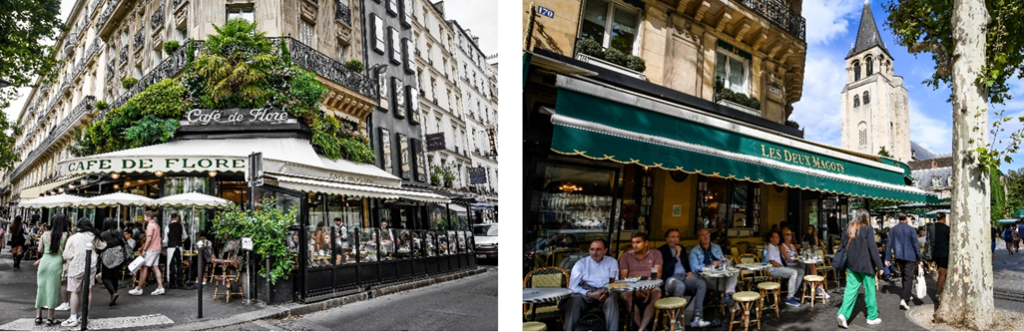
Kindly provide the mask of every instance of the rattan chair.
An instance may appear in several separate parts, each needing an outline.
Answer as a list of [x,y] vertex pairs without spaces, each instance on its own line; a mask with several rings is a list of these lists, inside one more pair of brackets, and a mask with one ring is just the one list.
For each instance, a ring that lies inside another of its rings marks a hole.
[[827,290],[828,277],[831,273],[836,286],[838,287],[839,283],[837,270],[831,265],[831,259],[825,257],[823,250],[819,249],[817,252],[818,255],[824,259],[824,264],[820,264],[816,269],[819,275],[825,277],[825,282],[824,280],[823,285]]
[[[548,287],[567,288],[569,281],[569,271],[558,267],[542,267],[529,272],[524,278],[523,283],[523,288],[542,287]],[[561,322],[562,315],[557,304],[524,304],[524,321],[538,321],[550,318],[556,318]],[[532,316],[534,311],[532,306],[536,306],[536,317]]]

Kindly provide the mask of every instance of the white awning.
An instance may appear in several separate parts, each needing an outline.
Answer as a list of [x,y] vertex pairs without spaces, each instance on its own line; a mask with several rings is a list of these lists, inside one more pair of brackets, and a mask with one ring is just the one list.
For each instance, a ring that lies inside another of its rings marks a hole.
[[391,199],[404,198],[425,202],[448,203],[448,197],[403,188],[401,179],[371,164],[361,164],[342,159],[332,160],[317,154],[308,140],[293,138],[257,138],[253,139],[213,139],[176,141],[144,147],[73,159],[60,163],[60,173],[65,176],[78,176],[90,174],[160,172],[244,172],[249,155],[254,152],[262,152],[264,161],[264,173],[278,179],[280,186],[306,192],[319,192],[353,196]]
[[57,180],[50,183],[24,189],[19,194],[21,201],[24,201],[33,199],[40,198],[40,194],[48,191],[52,189],[66,184],[71,180],[70,177],[62,177]]

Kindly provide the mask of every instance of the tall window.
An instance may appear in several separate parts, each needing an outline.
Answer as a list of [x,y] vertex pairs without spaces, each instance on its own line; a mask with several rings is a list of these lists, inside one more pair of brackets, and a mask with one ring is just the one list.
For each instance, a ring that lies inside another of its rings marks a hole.
[[871,56],[868,56],[865,61],[866,63],[866,75],[864,76],[869,76],[873,74],[873,62],[874,62]]
[[391,61],[397,64],[402,64],[402,45],[400,41],[400,35],[398,31],[393,28],[389,28],[391,51]]
[[860,98],[858,94],[855,94],[853,100],[853,105],[855,108],[860,106]]
[[620,5],[612,4],[605,0],[587,0],[584,11],[584,18],[581,28],[580,37],[597,41],[607,48],[614,48],[626,54],[633,54],[636,47],[639,22],[639,12],[634,9],[630,9]]
[[384,24],[382,18],[374,14],[371,14],[373,26],[374,36],[374,48],[378,53],[385,54],[386,46],[384,30]]
[[858,134],[859,150],[862,152],[867,152],[867,130],[865,121],[858,124]]
[[748,61],[732,54],[732,53],[719,50],[716,55],[716,81],[720,81],[724,83],[724,87],[736,92],[747,93]]
[[412,53],[415,47],[415,42],[410,39],[404,39],[404,45],[405,69],[410,72],[416,72],[416,65]]
[[316,40],[315,29],[313,24],[303,19],[300,19],[299,29],[299,33],[300,41],[305,44],[315,48],[316,46]]
[[861,75],[860,73],[861,65],[860,67],[860,62],[855,62],[853,63],[854,77],[854,81],[856,81],[860,80]]
[[227,8],[227,19],[230,20],[236,18],[241,18],[246,20],[250,22],[254,21],[254,6],[247,6],[245,7],[231,7]]
[[863,94],[863,104],[866,105],[870,102],[869,93],[870,92],[866,91]]

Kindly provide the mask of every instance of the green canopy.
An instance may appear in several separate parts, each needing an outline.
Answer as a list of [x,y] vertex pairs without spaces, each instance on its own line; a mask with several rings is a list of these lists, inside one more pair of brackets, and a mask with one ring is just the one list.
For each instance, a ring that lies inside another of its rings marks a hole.
[[555,114],[551,117],[554,125],[551,149],[557,153],[628,164],[633,164],[731,179],[770,184],[798,189],[901,202],[929,203],[938,201],[935,196],[904,184],[904,167],[891,160],[873,161],[832,150],[827,155],[816,151],[826,150],[801,142],[798,147],[785,144],[797,140],[766,132],[760,136],[737,134],[735,127],[748,125],[731,122],[723,126],[712,126],[707,123],[713,121],[702,115],[687,117],[685,113],[693,111],[640,96],[632,96],[587,82],[577,85],[560,75]]
[[1020,218],[1024,218],[1024,209],[1019,209],[1021,210],[1017,210],[1013,215],[1013,217],[1018,219]]

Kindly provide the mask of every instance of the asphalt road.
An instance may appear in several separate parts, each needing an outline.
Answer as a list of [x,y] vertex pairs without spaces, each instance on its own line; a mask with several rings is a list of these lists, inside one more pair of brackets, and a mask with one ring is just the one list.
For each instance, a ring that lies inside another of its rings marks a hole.
[[259,331],[282,330],[307,331],[330,330],[469,330],[498,330],[498,275],[495,269],[485,273],[462,279],[351,304],[311,314],[274,320],[260,320],[221,329],[227,331]]

